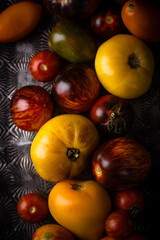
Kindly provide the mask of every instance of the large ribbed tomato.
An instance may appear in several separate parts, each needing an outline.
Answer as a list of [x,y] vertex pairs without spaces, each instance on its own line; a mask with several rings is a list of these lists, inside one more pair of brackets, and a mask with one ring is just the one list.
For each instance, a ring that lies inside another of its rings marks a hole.
[[95,59],[95,68],[99,79],[102,84],[107,91],[112,94],[119,97],[129,99],[136,98],[142,95],[147,92],[151,84],[153,74],[154,70],[154,60],[153,55],[151,51],[147,45],[141,40],[134,36],[127,34],[119,34],[114,36],[100,45],[97,52]]

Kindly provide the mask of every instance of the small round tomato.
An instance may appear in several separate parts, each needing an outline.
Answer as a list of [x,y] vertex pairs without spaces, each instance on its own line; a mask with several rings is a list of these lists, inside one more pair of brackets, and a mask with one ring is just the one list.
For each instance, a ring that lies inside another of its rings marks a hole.
[[103,96],[98,99],[97,100],[92,107],[90,113],[90,117],[92,121],[96,124],[97,128],[102,136],[102,138],[108,139],[123,136],[125,135],[131,126],[134,118],[134,113],[130,103],[126,100],[109,94]]
[[46,82],[50,81],[59,73],[61,66],[60,58],[59,58],[57,54],[48,50],[44,50],[37,52],[32,58],[29,64],[29,69],[31,74],[34,79],[40,82]]
[[42,196],[38,194],[33,193],[29,193],[21,197],[18,202],[17,206],[17,210],[20,217],[24,220],[28,222],[39,222],[43,220],[47,217],[49,211],[48,208],[48,203],[46,199]]
[[134,219],[131,214],[127,211],[123,210],[116,210],[118,211],[113,211],[107,218],[105,222],[105,229],[108,236],[115,238],[124,238],[129,236],[134,233],[135,229],[135,224]]
[[144,207],[144,196],[142,192],[140,190],[136,189],[129,189],[131,190],[121,191],[116,193],[114,200],[114,204],[116,209],[121,209],[125,210],[130,211],[131,214],[135,217],[139,216],[142,211]]

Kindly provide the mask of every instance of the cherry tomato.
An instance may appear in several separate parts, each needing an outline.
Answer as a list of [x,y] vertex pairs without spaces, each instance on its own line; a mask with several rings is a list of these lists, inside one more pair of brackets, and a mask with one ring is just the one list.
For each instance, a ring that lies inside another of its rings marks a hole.
[[28,222],[39,222],[46,218],[48,214],[48,203],[46,199],[42,196],[37,194],[31,193],[30,193],[21,197],[18,202],[17,206],[17,210],[20,217],[24,220]]
[[131,215],[132,213],[134,217],[135,217],[139,216],[142,211],[144,207],[144,198],[143,194],[140,190],[136,189],[129,189],[131,190],[121,191],[116,193],[114,200],[114,204],[116,209],[121,209],[125,210],[130,211]]
[[29,69],[31,74],[34,79],[40,82],[47,82],[52,80],[59,72],[61,68],[61,63],[59,58],[57,54],[48,50],[44,50],[37,52],[32,58],[29,64]]
[[131,214],[127,211],[123,210],[115,210],[117,211],[113,211],[107,218],[105,222],[105,229],[108,236],[115,238],[124,238],[129,236],[133,234],[135,230],[135,223],[134,219]]

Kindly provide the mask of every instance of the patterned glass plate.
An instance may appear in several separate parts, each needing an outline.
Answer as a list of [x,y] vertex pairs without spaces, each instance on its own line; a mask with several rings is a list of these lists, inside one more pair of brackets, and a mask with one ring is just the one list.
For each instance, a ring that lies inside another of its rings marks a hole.
[[[29,132],[21,130],[14,125],[11,118],[9,109],[10,101],[15,90],[24,86],[33,84],[43,86],[49,93],[51,90],[51,83],[40,83],[34,80],[31,76],[28,68],[30,60],[35,53],[41,50],[48,49],[47,39],[48,35],[56,22],[56,18],[50,15],[47,10],[43,9],[43,15],[37,27],[26,37],[21,40],[14,43],[6,44],[0,43],[0,240],[31,240],[34,232],[38,227],[47,223],[55,223],[54,219],[50,216],[42,222],[34,224],[23,221],[18,215],[17,210],[17,202],[24,194],[32,192],[40,194],[47,197],[54,183],[48,182],[42,179],[37,173],[32,163],[30,156],[30,147],[36,132]],[[150,47],[154,55],[156,66],[152,85],[148,93],[137,99],[131,100],[135,115],[135,119],[131,130],[130,135],[144,144],[151,154],[153,164],[150,174],[140,187],[144,194],[145,198],[145,208],[142,215],[137,221],[136,227],[138,232],[147,236],[149,240],[159,239],[154,236],[160,236],[159,220],[160,198],[160,190],[159,186],[160,180],[160,93],[160,48],[159,44],[151,44]],[[7,7],[17,2],[17,0],[0,0],[0,13]],[[80,177],[83,179],[88,179],[92,178],[91,170],[87,169]]]

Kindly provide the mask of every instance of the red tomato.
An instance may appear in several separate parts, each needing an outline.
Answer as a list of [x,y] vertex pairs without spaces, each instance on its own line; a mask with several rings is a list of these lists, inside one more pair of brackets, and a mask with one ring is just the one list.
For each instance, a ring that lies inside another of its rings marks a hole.
[[142,211],[144,207],[144,198],[143,194],[140,190],[136,189],[129,189],[131,190],[121,191],[116,193],[114,200],[114,205],[116,209],[120,209],[130,211],[131,215],[132,213],[134,217],[135,217],[139,216]]
[[32,58],[30,62],[29,67],[30,72],[34,79],[40,82],[47,82],[52,80],[59,72],[61,67],[61,63],[59,58],[57,54],[48,50],[44,50],[37,52]]
[[28,222],[39,222],[46,218],[48,214],[48,203],[46,199],[42,196],[37,194],[31,193],[29,193],[20,198],[17,205],[17,210],[20,217],[24,220]]
[[119,240],[114,238],[113,238],[109,236],[106,236],[100,239],[101,240]]
[[131,214],[127,211],[123,210],[115,210],[117,211],[113,211],[107,218],[105,222],[105,229],[108,236],[115,238],[124,238],[129,236],[133,234],[135,230],[135,224],[134,219]]

